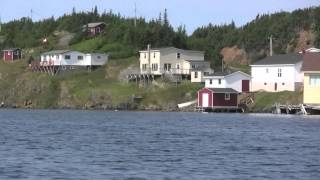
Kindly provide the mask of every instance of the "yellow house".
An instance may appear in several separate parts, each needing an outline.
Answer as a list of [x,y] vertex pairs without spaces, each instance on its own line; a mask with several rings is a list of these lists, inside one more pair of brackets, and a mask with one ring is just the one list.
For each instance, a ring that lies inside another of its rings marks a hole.
[[304,104],[311,105],[320,105],[320,53],[306,53],[303,58],[302,70],[304,74],[304,91],[303,100]]

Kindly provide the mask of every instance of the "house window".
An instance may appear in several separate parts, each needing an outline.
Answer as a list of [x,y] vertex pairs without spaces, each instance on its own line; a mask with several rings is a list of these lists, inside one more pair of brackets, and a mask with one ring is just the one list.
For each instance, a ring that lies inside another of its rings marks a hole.
[[147,67],[147,64],[142,64],[142,70],[145,71],[146,71]]
[[278,70],[278,77],[282,77],[282,69],[280,67]]
[[176,66],[177,69],[180,69],[180,65],[178,63]]
[[71,58],[71,56],[69,55],[65,55],[65,59],[68,60],[72,59]]
[[282,83],[282,85],[285,85],[285,83]]
[[77,59],[79,60],[83,60],[83,56],[78,56]]
[[179,53],[177,53],[177,59],[180,59],[181,54]]
[[171,69],[171,64],[164,64],[164,70],[166,71],[170,71]]
[[319,86],[320,84],[320,75],[310,75],[309,84],[311,86]]
[[156,53],[153,53],[153,58],[156,58]]
[[196,80],[198,77],[198,72],[195,72],[194,77]]
[[193,69],[195,69],[195,65],[193,63],[191,67]]
[[101,59],[101,56],[97,56],[97,59]]
[[264,85],[267,85],[267,83],[264,83]]
[[212,84],[212,79],[210,79],[209,84]]
[[225,95],[225,100],[230,100],[230,95],[231,94],[227,93]]
[[146,60],[147,56],[146,53],[144,53],[144,57]]
[[208,76],[209,74],[209,72],[204,72],[204,76]]
[[266,69],[266,73],[269,73],[269,69],[267,67]]
[[218,84],[221,84],[221,79],[218,79]]
[[158,71],[158,65],[159,64],[156,63],[152,64],[152,71]]

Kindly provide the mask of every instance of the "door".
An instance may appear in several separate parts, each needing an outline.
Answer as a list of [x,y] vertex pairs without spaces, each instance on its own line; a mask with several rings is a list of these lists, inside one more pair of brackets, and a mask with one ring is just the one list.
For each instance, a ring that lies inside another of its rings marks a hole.
[[249,92],[249,80],[242,80],[242,92]]
[[209,94],[207,93],[203,93],[202,96],[202,107],[209,107]]
[[277,83],[275,83],[274,88],[275,91],[277,91]]

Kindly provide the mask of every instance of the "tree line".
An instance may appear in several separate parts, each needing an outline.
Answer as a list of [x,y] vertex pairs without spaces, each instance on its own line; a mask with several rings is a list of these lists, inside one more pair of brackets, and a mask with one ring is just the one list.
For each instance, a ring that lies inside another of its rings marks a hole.
[[4,37],[4,41],[0,44],[0,48],[13,47],[27,48],[41,46],[41,39],[52,35],[56,31],[68,31],[76,34],[70,43],[70,45],[76,44],[89,39],[83,31],[82,26],[91,22],[105,22],[107,25],[105,33],[98,37],[103,44],[116,44],[126,47],[128,50],[127,56],[133,55],[139,50],[145,48],[148,43],[155,47],[174,46],[178,48],[200,50],[205,51],[205,58],[211,62],[212,66],[219,66],[222,58],[220,52],[222,48],[236,46],[245,50],[250,54],[250,58],[254,61],[266,55],[268,48],[268,37],[272,35],[274,38],[274,49],[275,53],[284,53],[293,51],[297,44],[297,33],[301,31],[312,31],[316,34],[315,46],[320,46],[320,7],[316,7],[296,10],[290,13],[286,12],[280,12],[273,14],[265,14],[259,15],[252,21],[241,27],[236,27],[234,22],[222,25],[209,25],[197,28],[190,36],[187,35],[185,26],[182,25],[175,29],[170,23],[167,10],[158,15],[160,16],[149,21],[141,17],[136,19],[137,25],[134,24],[135,19],[124,17],[111,11],[99,13],[96,6],[89,12],[77,12],[74,8],[71,13],[62,16],[56,19],[52,17],[40,21],[34,22],[29,18],[26,17],[3,24],[0,36]]

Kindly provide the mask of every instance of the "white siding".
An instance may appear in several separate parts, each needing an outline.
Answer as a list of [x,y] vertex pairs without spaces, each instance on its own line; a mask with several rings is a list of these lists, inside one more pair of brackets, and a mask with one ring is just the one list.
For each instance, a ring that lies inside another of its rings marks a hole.
[[[227,88],[226,85],[226,81],[224,77],[219,78],[215,78],[213,77],[211,78],[206,78],[205,81],[205,87],[208,88]],[[221,79],[221,84],[219,84],[219,79]],[[212,82],[212,84],[210,84],[210,79]]]
[[[252,91],[264,90],[267,91],[271,92],[280,91],[294,91],[295,89],[295,82],[302,82],[304,76],[300,73],[301,63],[296,64],[298,65],[284,65],[262,66],[253,66],[251,67],[252,79]],[[279,69],[281,69],[281,77],[278,76]],[[277,90],[275,90],[275,84],[277,84]]]
[[[151,50],[150,53],[150,64],[149,61],[149,55],[148,51],[140,51],[140,71],[142,74],[149,73],[157,75],[160,75],[165,73],[164,68],[165,64],[171,64],[171,72],[177,74],[190,74],[191,72],[191,67],[190,62],[186,61],[187,60],[191,60],[203,62],[204,60],[204,55],[203,53],[190,51],[181,50],[174,48],[169,48],[161,51],[159,50]],[[157,64],[159,68],[155,71],[152,70],[152,64]],[[143,67],[144,63],[146,65],[146,69],[145,71]],[[180,58],[176,57],[179,52],[180,54]]]
[[[100,66],[106,64],[108,60],[108,55],[104,54],[86,54],[79,52],[75,51],[71,51],[61,54],[57,54],[41,55],[41,62],[44,64],[49,64],[59,66]],[[70,59],[66,59],[66,56],[70,56]],[[78,58],[78,57],[82,57],[83,58]]]
[[[242,92],[242,80],[249,80],[249,86],[250,88],[250,83],[251,77],[242,73],[238,72],[236,72],[226,76],[222,76],[219,78],[218,76],[206,77],[205,80],[205,87],[210,88],[231,88],[239,92]],[[219,79],[221,79],[221,84],[219,84]],[[210,79],[212,80],[212,84],[210,84]]]

